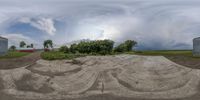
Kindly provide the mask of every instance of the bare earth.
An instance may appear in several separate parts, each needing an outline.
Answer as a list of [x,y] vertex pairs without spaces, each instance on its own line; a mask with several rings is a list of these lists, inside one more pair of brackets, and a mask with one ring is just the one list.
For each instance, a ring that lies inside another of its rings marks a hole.
[[74,59],[76,60],[68,60],[52,61],[38,60],[36,63],[29,66],[25,65],[20,67],[18,66],[11,69],[4,69],[6,68],[0,70],[0,100],[155,100],[153,99],[162,100],[199,100],[200,98],[199,86],[200,76],[200,70],[196,69],[193,69],[179,65],[161,56],[149,56],[127,55],[117,55],[115,56],[90,56]]
[[0,69],[10,69],[17,68],[29,65],[34,63],[38,60],[40,59],[40,52],[37,52],[33,53],[23,57],[10,59],[1,59],[0,62]]

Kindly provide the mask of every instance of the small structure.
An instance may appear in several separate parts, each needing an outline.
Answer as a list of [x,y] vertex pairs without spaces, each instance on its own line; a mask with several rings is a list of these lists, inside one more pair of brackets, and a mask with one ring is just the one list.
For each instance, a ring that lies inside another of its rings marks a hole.
[[5,55],[7,53],[8,49],[8,39],[6,38],[0,37],[0,56],[3,55]]
[[31,52],[29,53],[34,52],[35,52],[35,48],[17,48],[17,51],[20,52]]
[[193,41],[193,56],[200,56],[200,37],[196,38],[194,38]]

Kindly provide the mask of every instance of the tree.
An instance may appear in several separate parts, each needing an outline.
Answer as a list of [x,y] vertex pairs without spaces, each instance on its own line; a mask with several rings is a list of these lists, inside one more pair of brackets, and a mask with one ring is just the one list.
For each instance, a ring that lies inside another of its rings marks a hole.
[[128,41],[124,41],[126,42],[124,43],[126,47],[126,51],[131,51],[136,44],[137,44],[137,42],[133,40],[126,40]]
[[20,48],[24,48],[26,44],[24,41],[21,41],[20,44]]
[[136,41],[132,40],[128,40],[123,43],[114,48],[114,51],[117,52],[127,52],[132,50],[133,48],[137,43]]
[[27,45],[27,48],[31,48],[31,46],[29,45]]
[[32,44],[29,45],[31,46],[29,47],[34,48],[34,45]]
[[16,50],[16,46],[12,45],[13,46],[10,46],[9,50],[14,51]]
[[70,52],[72,53],[76,53],[78,51],[77,48],[77,43],[76,45],[75,43],[71,45],[70,48]]
[[114,42],[110,40],[96,40],[94,41],[83,41],[77,44],[72,44],[70,48],[70,51],[73,53],[77,52],[77,51],[81,53],[85,53],[90,54],[88,53],[97,54],[103,54],[101,55],[109,54],[111,53],[113,48]]
[[52,40],[45,40],[43,44],[44,48],[50,48],[48,47],[53,48],[53,44]]
[[124,43],[122,44],[121,44],[114,48],[114,52],[122,52],[126,51],[126,47]]
[[61,46],[59,49],[60,52],[69,53],[69,48],[66,46]]

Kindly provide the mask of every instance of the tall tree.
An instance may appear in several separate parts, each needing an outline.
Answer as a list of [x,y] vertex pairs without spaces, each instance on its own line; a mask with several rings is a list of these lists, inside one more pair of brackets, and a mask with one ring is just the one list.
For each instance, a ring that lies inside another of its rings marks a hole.
[[121,44],[116,47],[115,47],[114,51],[117,52],[123,52],[132,51],[134,46],[138,43],[137,42],[133,40],[129,40],[125,41],[125,42]]
[[10,46],[9,50],[14,51],[16,50],[16,46],[12,45],[13,46]]
[[34,45],[32,44],[29,45],[31,46],[29,47],[34,48]]
[[126,40],[128,41],[124,41],[126,42],[124,43],[126,47],[126,51],[131,51],[136,44],[137,44],[137,42],[133,40]]
[[20,44],[20,48],[24,48],[26,45],[27,44],[23,41],[21,41]]
[[43,44],[44,48],[50,48],[48,47],[53,48],[53,44],[52,40],[45,40]]

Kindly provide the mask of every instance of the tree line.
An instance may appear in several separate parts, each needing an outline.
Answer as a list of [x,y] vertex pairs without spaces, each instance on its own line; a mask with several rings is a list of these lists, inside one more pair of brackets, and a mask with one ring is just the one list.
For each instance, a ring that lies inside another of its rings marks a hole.
[[[82,41],[79,43],[75,43],[69,46],[70,47],[66,46],[61,46],[59,49],[60,52],[69,53],[77,53],[94,54],[100,54],[104,55],[107,54],[111,54],[113,52],[125,52],[132,51],[134,46],[138,43],[137,42],[133,40],[127,40],[117,46],[114,47],[114,44],[115,42],[111,40],[106,39],[104,40],[100,40],[86,41]],[[53,48],[53,41],[51,40],[46,40],[43,43],[44,50],[45,49]],[[29,48],[33,48],[33,44],[28,45],[23,41],[21,41],[19,45],[19,47],[23,48],[25,47]],[[10,49],[11,50],[15,50],[16,48],[15,46],[11,46]]]
[[60,52],[71,53],[78,53],[95,54],[100,54],[104,55],[106,54],[110,54],[114,51],[115,52],[125,52],[132,51],[134,46],[138,43],[137,42],[133,40],[128,40],[123,43],[119,44],[118,46],[114,47],[114,41],[110,40],[95,40],[93,41],[83,41],[79,43],[75,44],[77,43],[72,44],[70,47],[65,46],[61,46],[59,49]]
[[[19,47],[22,48],[34,48],[34,46],[32,42],[30,45],[29,45],[24,42],[26,41],[22,41],[19,43]],[[16,50],[16,46],[15,45],[11,45],[13,46],[10,46],[9,50],[14,51]]]

